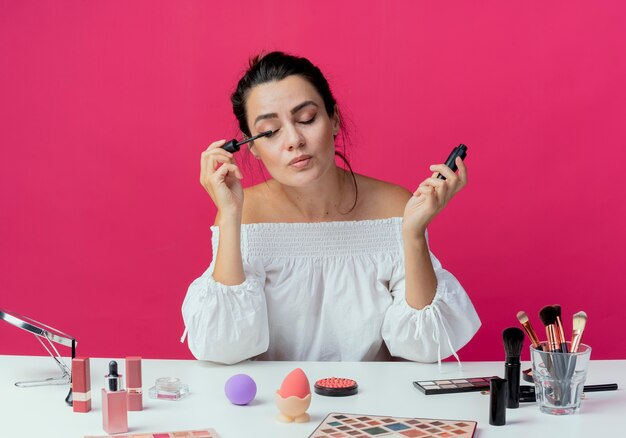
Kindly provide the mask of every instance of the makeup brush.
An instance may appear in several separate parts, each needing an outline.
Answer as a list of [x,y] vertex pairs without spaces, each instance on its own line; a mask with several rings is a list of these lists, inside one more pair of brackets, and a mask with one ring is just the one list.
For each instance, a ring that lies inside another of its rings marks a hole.
[[567,353],[568,351],[567,343],[565,338],[563,326],[561,316],[561,306],[556,304],[554,306],[556,313],[556,332],[558,340],[557,341],[560,345],[562,352]]
[[571,352],[578,352],[579,347],[584,330],[586,325],[587,319],[587,315],[583,310],[574,314],[573,319],[573,328],[572,335]]
[[546,306],[540,310],[539,315],[541,320],[545,327],[548,340],[548,351],[555,352],[561,352],[561,347],[557,341],[556,334],[556,326],[555,328],[557,313],[556,309],[552,306]]
[[234,153],[240,150],[240,146],[244,144],[248,143],[258,138],[269,136],[274,132],[269,130],[261,133],[255,136],[240,141],[233,139],[225,143],[221,148],[229,152]]
[[[611,391],[618,390],[618,383],[613,383],[611,384],[585,385],[583,388],[583,395],[587,393],[594,392],[598,392]],[[536,390],[535,386],[522,385],[520,388],[520,402],[536,402]]]
[[519,408],[520,370],[521,365],[520,357],[523,346],[524,333],[519,327],[511,327],[505,329],[502,334],[504,347],[506,355],[504,377],[506,379],[508,388],[507,403],[507,408]]
[[516,316],[530,340],[532,345],[535,349],[542,350],[542,347],[536,333],[533,328],[527,315],[524,311],[519,311]]

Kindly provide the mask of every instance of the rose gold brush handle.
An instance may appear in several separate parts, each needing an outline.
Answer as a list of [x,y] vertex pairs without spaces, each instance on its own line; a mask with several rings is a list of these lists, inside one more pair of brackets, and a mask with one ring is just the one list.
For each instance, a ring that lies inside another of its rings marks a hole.
[[557,327],[557,334],[559,339],[558,340],[562,352],[567,353],[568,351],[566,340],[562,323],[560,316],[557,316],[557,321],[556,319]]
[[574,353],[578,352],[583,332],[582,330],[573,330],[573,333],[571,347],[571,352]]
[[546,333],[548,341],[548,347],[549,351],[554,352],[560,352],[560,347],[557,341],[556,333],[554,324],[548,324],[550,325],[546,325]]
[[532,345],[535,349],[542,349],[541,344],[535,332],[529,322],[522,324],[523,328],[530,340]]

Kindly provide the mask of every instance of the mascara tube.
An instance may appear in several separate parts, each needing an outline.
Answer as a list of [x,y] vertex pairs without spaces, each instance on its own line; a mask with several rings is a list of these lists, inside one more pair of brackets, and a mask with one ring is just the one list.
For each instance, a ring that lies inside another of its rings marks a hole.
[[[454,148],[446,160],[445,165],[451,169],[452,171],[456,172],[457,169],[456,160],[457,157],[461,157],[462,160],[464,160],[467,154],[467,145],[461,144]],[[440,173],[436,178],[445,180],[447,178]]]

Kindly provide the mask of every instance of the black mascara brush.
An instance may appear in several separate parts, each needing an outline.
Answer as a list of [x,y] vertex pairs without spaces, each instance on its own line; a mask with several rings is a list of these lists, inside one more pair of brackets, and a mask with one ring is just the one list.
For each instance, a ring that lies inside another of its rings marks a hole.
[[244,144],[248,143],[258,138],[269,136],[273,135],[273,131],[269,130],[261,133],[255,136],[247,138],[241,141],[234,139],[230,140],[220,147],[229,152],[234,153],[240,150],[240,146]]
[[523,346],[524,333],[519,327],[511,327],[504,330],[502,334],[504,347],[506,355],[504,378],[506,379],[508,388],[507,403],[507,408],[519,408],[519,402],[520,375],[521,369],[520,357]]

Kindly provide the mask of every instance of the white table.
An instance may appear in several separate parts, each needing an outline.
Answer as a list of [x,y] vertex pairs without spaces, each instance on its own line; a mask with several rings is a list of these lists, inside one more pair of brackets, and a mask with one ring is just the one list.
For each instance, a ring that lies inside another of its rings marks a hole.
[[[591,361],[587,384],[618,383],[619,391],[588,393],[578,414],[566,417],[557,417],[540,413],[535,403],[522,403],[519,409],[507,410],[507,425],[499,427],[488,425],[489,396],[478,393],[470,393],[426,396],[413,387],[412,380],[422,380],[503,375],[503,362],[464,362],[461,372],[455,363],[444,363],[441,375],[436,365],[405,362],[331,362],[245,362],[231,367],[196,361],[166,360],[143,360],[144,412],[129,412],[129,433],[169,431],[214,428],[223,438],[240,437],[307,437],[328,413],[333,412],[410,417],[474,420],[478,422],[476,437],[562,437],[625,436],[622,423],[626,410],[626,361]],[[91,359],[92,409],[89,413],[74,413],[64,402],[69,386],[19,388],[14,386],[15,381],[52,377],[60,371],[49,357],[0,356],[0,437],[82,437],[86,435],[103,435],[100,394],[109,359]],[[335,376],[353,378],[359,383],[359,393],[354,396],[339,398],[325,397],[312,393],[311,422],[303,424],[283,424],[275,421],[277,410],[272,399],[287,373],[297,367],[303,368],[312,385],[319,378]],[[256,399],[248,406],[233,406],[224,396],[224,383],[231,375],[244,372],[255,379],[258,390]],[[165,376],[178,377],[190,385],[191,395],[177,402],[149,399],[147,393],[156,379]],[[123,360],[118,360],[123,374]],[[526,362],[521,368],[530,367]]]

